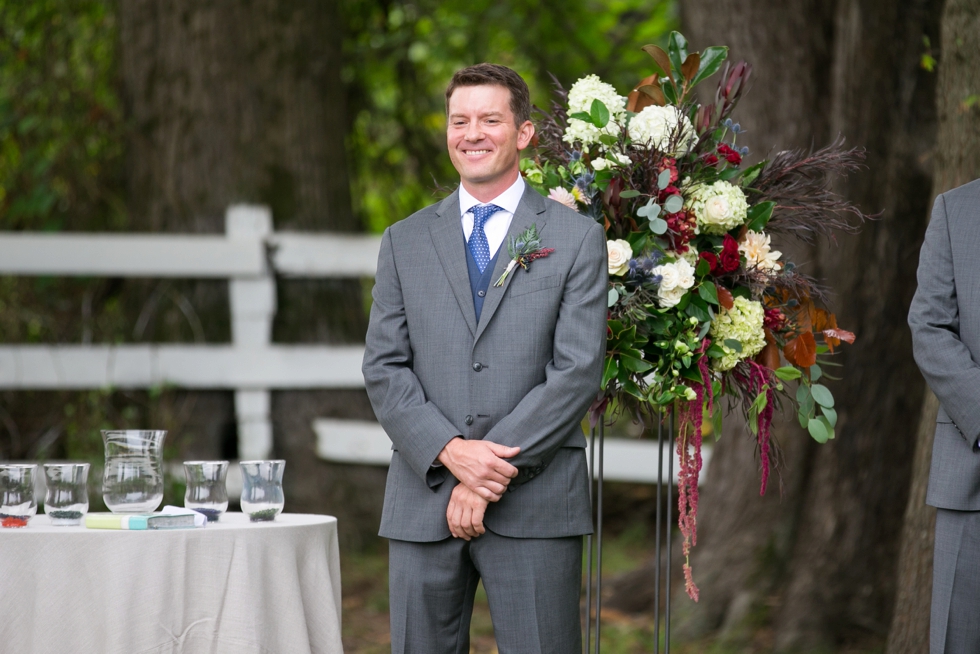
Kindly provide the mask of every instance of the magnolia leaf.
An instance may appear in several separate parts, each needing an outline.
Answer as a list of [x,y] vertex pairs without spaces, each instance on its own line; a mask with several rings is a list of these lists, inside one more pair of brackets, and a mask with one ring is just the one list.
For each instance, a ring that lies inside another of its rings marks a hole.
[[610,357],[605,359],[605,363],[601,385],[601,389],[606,389],[611,381],[616,378],[619,369],[617,361]]
[[824,444],[829,440],[830,434],[825,424],[820,420],[816,418],[808,419],[807,428],[811,436],[819,443]]
[[734,299],[731,292],[726,288],[718,285],[717,292],[720,306],[727,310],[731,310],[734,306]]
[[830,408],[834,407],[834,399],[832,393],[827,387],[820,384],[813,384],[811,387],[811,393],[815,401],[821,406]]
[[667,213],[678,213],[683,207],[683,198],[679,195],[672,195],[665,201],[664,208]]
[[[626,108],[628,112],[638,113],[646,107],[657,103],[653,97],[648,92],[643,90],[644,87],[651,87],[657,90],[662,99],[663,95],[659,88],[659,81],[660,75],[655,74],[642,79],[628,95]],[[662,101],[661,106],[666,103]]]
[[725,339],[724,342],[725,347],[737,353],[741,353],[743,348],[742,349],[742,344],[739,340],[733,339]]
[[657,185],[659,190],[663,190],[667,188],[670,183],[671,171],[667,169],[659,173],[657,180]]
[[659,217],[655,217],[649,220],[649,228],[651,232],[657,235],[662,235],[667,232],[668,227],[668,223]]
[[682,77],[690,83],[698,72],[700,67],[700,54],[695,52],[688,55],[681,66]]
[[821,378],[822,374],[822,370],[819,365],[815,364],[809,368],[810,380],[812,382],[817,382]]
[[618,301],[620,296],[618,291],[614,288],[610,288],[608,292],[607,299],[607,307],[611,307],[615,305]]
[[716,72],[728,56],[728,48],[724,46],[712,46],[704,49],[700,54],[699,70],[690,84],[692,87]]
[[639,86],[636,91],[648,97],[656,106],[664,106],[666,103],[666,99],[662,90],[659,85],[649,83]]
[[816,343],[812,333],[807,331],[786,343],[784,350],[784,355],[789,362],[801,368],[808,368],[816,363]]
[[632,189],[628,189],[620,192],[619,197],[625,199],[633,198],[637,197],[641,195],[639,191]]
[[821,411],[825,417],[826,417],[831,428],[836,427],[837,419],[838,418],[837,413],[834,408],[825,407],[821,407]]
[[715,284],[709,281],[705,281],[699,288],[699,294],[702,299],[711,304],[719,305],[717,290]]
[[756,232],[762,232],[770,220],[776,202],[766,201],[755,205],[748,210],[746,221],[747,229]]
[[748,187],[756,180],[767,162],[764,161],[749,168],[744,171],[740,180],[740,185],[744,188]]
[[687,40],[680,32],[672,31],[668,40],[668,52],[671,65],[674,71],[680,73],[684,60],[688,57],[687,46]]
[[774,371],[777,377],[778,378],[784,381],[788,381],[798,379],[802,376],[802,372],[798,368],[791,366],[786,366],[775,369]]
[[663,49],[656,45],[646,45],[641,49],[646,52],[654,59],[656,72],[658,72],[660,77],[666,77],[673,82],[673,76],[670,69],[670,59],[667,53]]
[[676,105],[678,101],[677,91],[672,82],[665,82],[662,86],[662,88],[666,98],[670,104]]
[[597,99],[594,99],[590,108],[590,116],[591,114],[593,124],[600,129],[605,127],[609,123],[610,113],[604,103]]

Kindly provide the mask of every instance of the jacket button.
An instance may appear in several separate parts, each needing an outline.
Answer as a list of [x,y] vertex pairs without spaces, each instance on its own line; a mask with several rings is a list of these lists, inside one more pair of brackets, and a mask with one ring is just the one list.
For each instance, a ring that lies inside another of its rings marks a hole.
[[480,372],[483,368],[483,364],[479,362],[475,362],[472,367],[474,371]]
[[466,415],[464,419],[464,423],[468,426],[473,424],[474,420],[472,415]]
[[479,297],[483,297],[486,295],[486,291],[483,290],[479,290],[477,294]]

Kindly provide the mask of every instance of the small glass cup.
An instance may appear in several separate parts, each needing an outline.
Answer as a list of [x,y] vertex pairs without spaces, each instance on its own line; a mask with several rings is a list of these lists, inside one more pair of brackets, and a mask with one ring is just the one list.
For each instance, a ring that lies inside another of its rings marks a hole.
[[36,514],[37,508],[34,486],[37,464],[5,464],[0,466],[0,526],[17,528],[27,526],[29,520]]
[[254,460],[239,462],[242,474],[243,488],[241,498],[241,508],[244,513],[248,514],[251,522],[269,521],[273,520],[282,512],[284,505],[284,497],[282,487],[282,479],[285,464],[285,460]]
[[209,522],[216,522],[228,507],[228,498],[226,486],[226,477],[229,461],[187,461],[183,464],[185,473],[186,487],[184,498],[184,507],[192,509],[206,516]]
[[87,480],[90,468],[90,463],[70,463],[64,464],[55,463],[43,465],[46,487],[44,510],[53,526],[75,526],[80,524],[89,507]]
[[103,480],[103,499],[108,509],[114,513],[150,513],[156,510],[163,498],[164,484],[164,474],[162,462],[162,450],[167,431],[163,430],[102,430],[105,452],[105,464]]

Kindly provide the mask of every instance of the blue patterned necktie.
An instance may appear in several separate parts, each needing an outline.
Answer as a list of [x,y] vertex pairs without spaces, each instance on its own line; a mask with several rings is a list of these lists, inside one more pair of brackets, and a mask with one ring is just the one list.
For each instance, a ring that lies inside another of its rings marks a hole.
[[474,225],[468,242],[468,246],[482,275],[491,259],[489,247],[484,227],[488,219],[503,208],[489,203],[489,205],[476,205],[470,210],[474,217]]

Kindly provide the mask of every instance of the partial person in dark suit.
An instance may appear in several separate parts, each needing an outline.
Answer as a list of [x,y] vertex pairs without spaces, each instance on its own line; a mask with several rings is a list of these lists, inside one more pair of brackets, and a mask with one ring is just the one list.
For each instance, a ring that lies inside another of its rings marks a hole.
[[909,313],[915,359],[928,384],[940,401],[935,436],[926,503],[937,508],[930,635],[930,654],[977,654],[980,650],[980,442],[980,246],[980,179],[942,194],[936,200],[920,255],[917,289]]
[[[366,387],[376,415],[393,443],[380,534],[390,540],[390,599],[392,652],[468,654],[469,625],[477,582],[484,581],[500,653],[568,653],[581,651],[580,596],[582,539],[592,529],[587,470],[581,421],[598,391],[604,354],[607,271],[605,237],[601,225],[527,188],[519,173],[519,154],[533,138],[528,87],[514,70],[482,63],[456,72],[447,90],[447,146],[462,183],[449,197],[391,226],[383,235],[363,365]],[[535,225],[543,247],[555,250],[524,269],[513,270],[500,287],[494,285],[509,263],[507,241]]]

